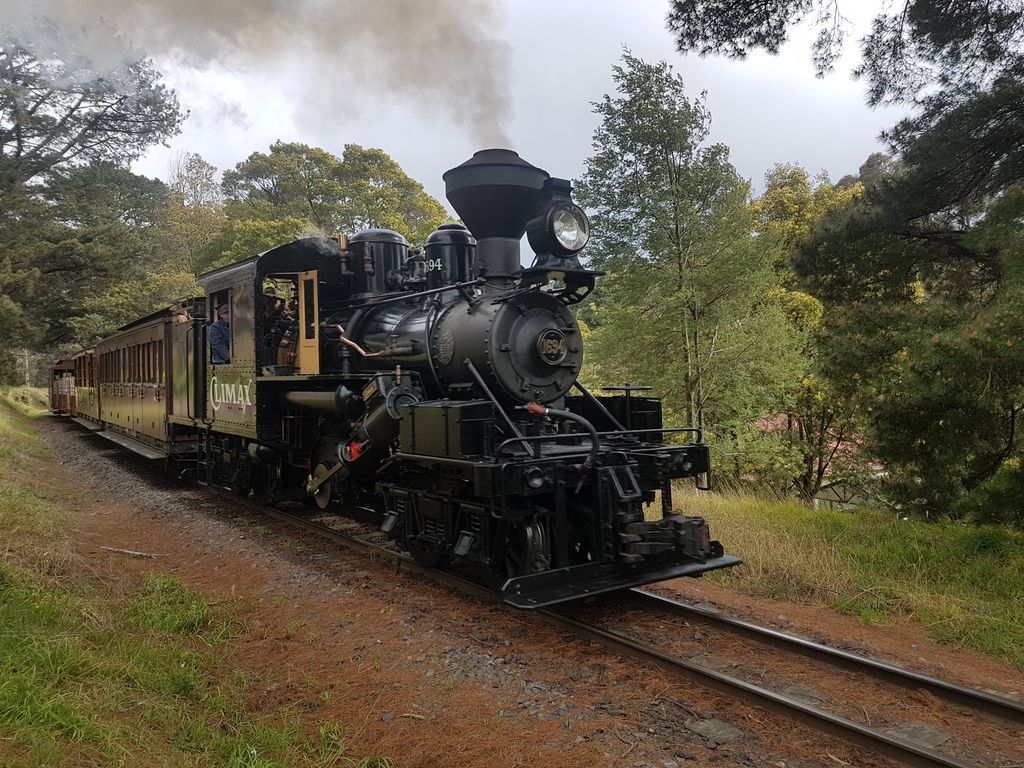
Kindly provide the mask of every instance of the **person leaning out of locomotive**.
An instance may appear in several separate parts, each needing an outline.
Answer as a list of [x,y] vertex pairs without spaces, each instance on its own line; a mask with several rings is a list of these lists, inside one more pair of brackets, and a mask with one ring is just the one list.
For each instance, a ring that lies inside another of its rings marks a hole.
[[210,325],[208,336],[211,354],[211,363],[216,364],[225,364],[230,362],[230,307],[225,303],[220,305],[216,308],[217,314],[217,320]]
[[264,346],[261,361],[264,365],[273,365],[276,359],[275,324],[279,311],[280,301],[277,296],[276,289],[273,285],[267,285],[259,299],[260,314],[262,319],[262,326],[264,330]]
[[282,361],[280,349],[284,342],[286,336],[290,337],[290,330],[295,324],[295,315],[288,310],[285,299],[277,296],[277,291],[274,286],[270,285],[265,288],[261,297],[261,309],[264,332],[264,365],[271,366],[287,363]]

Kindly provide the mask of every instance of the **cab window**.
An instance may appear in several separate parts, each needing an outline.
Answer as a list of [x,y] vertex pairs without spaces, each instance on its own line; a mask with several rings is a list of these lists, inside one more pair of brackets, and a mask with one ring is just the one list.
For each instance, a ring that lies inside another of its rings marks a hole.
[[232,316],[231,290],[226,290],[211,294],[210,298],[209,317],[213,318],[208,329],[208,337],[210,361],[213,365],[230,363],[233,348],[232,337]]

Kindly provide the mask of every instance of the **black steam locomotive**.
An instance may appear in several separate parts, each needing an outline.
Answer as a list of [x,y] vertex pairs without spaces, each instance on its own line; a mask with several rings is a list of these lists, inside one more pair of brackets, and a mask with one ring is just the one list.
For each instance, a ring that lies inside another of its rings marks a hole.
[[[206,295],[134,322],[74,360],[76,417],[141,453],[192,464],[200,479],[275,502],[293,498],[324,509],[333,502],[369,505],[380,511],[382,529],[426,566],[454,562],[477,572],[514,606],[535,607],[733,565],[702,519],[672,513],[672,479],[711,477],[708,452],[696,430],[664,429],[659,400],[636,395],[629,387],[616,396],[595,397],[576,380],[583,360],[583,339],[570,308],[590,293],[600,273],[581,266],[578,256],[589,237],[587,216],[570,200],[571,185],[525,162],[514,151],[484,150],[444,175],[447,197],[468,227],[447,223],[429,237],[421,250],[411,252],[402,236],[389,230],[365,230],[345,239],[301,239],[201,276]],[[525,231],[536,256],[532,267],[521,269],[519,247]],[[644,519],[660,490],[661,518]],[[667,435],[693,432],[694,441],[676,445]]]

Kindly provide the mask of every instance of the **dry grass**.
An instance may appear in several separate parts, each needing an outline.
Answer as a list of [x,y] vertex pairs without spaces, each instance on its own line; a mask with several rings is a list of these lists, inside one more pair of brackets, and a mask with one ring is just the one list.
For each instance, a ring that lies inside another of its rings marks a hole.
[[829,605],[871,623],[890,617],[912,617],[924,623],[935,639],[976,648],[1024,667],[1024,535],[1004,528],[971,526],[949,522],[930,523],[902,520],[875,510],[848,512],[810,509],[795,502],[770,500],[736,494],[678,492],[676,506],[707,518],[714,536],[722,541],[727,551],[745,558],[742,566],[710,577],[737,590],[782,600]]

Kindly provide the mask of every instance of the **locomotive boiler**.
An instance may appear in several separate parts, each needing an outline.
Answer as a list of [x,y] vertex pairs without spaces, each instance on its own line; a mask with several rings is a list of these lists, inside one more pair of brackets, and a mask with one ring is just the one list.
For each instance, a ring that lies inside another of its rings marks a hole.
[[[87,354],[99,354],[99,426],[194,469],[200,479],[274,502],[298,500],[320,509],[333,504],[369,506],[379,512],[381,529],[423,564],[473,571],[515,606],[536,607],[737,564],[710,536],[705,520],[673,510],[672,480],[692,477],[708,488],[711,466],[699,430],[664,428],[659,401],[627,387],[610,396],[595,396],[578,382],[585,344],[571,308],[591,292],[600,273],[582,265],[578,256],[590,237],[587,216],[571,199],[571,186],[505,150],[484,150],[444,175],[447,197],[465,224],[445,224],[413,251],[399,233],[369,229],[339,239],[301,239],[199,277],[207,296],[183,304],[187,319],[161,312],[128,326]],[[158,325],[163,334],[154,371],[166,396],[164,421],[149,431],[119,417],[103,419],[105,399],[120,407],[134,357],[116,351]],[[520,267],[520,241],[525,233],[535,256],[530,267]],[[208,343],[214,332],[231,343],[211,356]],[[659,491],[662,503],[656,515],[651,508]],[[206,319],[218,316],[216,332]]]

